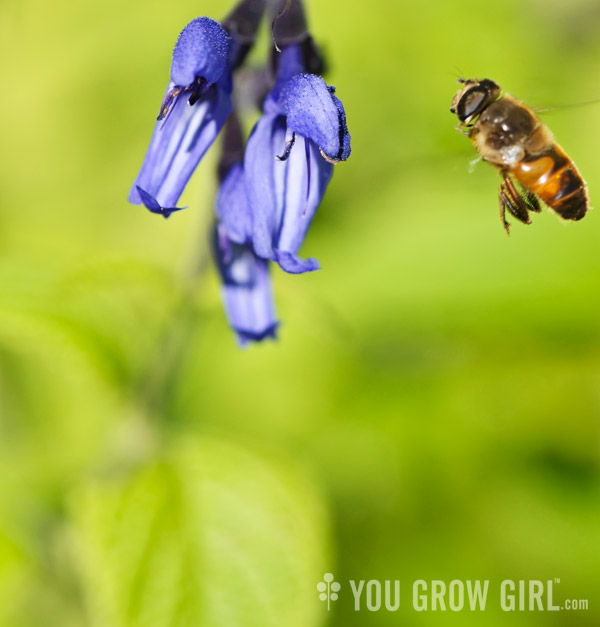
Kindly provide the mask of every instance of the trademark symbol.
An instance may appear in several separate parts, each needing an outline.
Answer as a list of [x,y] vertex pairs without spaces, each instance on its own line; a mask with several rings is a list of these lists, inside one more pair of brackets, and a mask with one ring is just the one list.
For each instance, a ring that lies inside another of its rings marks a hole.
[[555,578],[554,581],[557,584],[561,583],[560,582],[560,578]]

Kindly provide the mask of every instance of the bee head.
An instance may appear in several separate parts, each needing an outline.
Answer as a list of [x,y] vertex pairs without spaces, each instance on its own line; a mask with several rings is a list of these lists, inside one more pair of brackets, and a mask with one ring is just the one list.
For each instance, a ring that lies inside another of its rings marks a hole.
[[458,81],[463,85],[455,95],[450,109],[451,113],[456,114],[459,120],[463,124],[469,124],[475,117],[481,113],[486,106],[497,99],[501,93],[501,87],[494,82],[488,79],[479,80],[477,79],[461,79]]

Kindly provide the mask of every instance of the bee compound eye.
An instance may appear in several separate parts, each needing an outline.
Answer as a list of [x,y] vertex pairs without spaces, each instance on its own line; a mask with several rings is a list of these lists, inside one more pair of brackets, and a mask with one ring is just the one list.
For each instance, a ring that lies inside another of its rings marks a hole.
[[457,114],[460,120],[464,121],[478,113],[487,102],[488,92],[487,90],[481,87],[474,87],[474,88],[465,93],[458,104],[457,109]]

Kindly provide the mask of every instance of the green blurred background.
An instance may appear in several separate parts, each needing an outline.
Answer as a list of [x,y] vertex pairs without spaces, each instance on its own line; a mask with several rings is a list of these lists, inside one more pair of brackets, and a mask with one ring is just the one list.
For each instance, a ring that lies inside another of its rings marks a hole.
[[[2,85],[0,200],[0,625],[258,627],[392,625],[598,625],[600,557],[600,222],[594,210],[580,223],[564,224],[547,210],[507,238],[497,217],[497,173],[483,163],[468,172],[474,152],[448,111],[458,75],[488,77],[533,106],[573,105],[600,98],[600,6],[596,0],[507,0],[503,2],[308,1],[311,30],[328,55],[331,82],[346,106],[354,154],[339,166],[301,253],[318,257],[324,269],[306,277],[273,272],[281,327],[280,340],[240,351],[226,323],[205,241],[212,216],[217,148],[203,161],[182,200],[190,209],[166,221],[126,202],[127,191],[141,163],[168,74],[171,48],[181,28],[195,16],[224,17],[231,5],[223,0],[160,2],[1,0],[0,9]],[[543,117],[586,178],[593,205],[600,193],[600,104],[556,109]],[[486,612],[415,612],[410,589],[415,579],[490,579],[490,598]],[[555,579],[554,600],[589,599],[589,611],[503,613],[496,592],[502,579]],[[349,579],[401,579],[402,604],[399,613],[354,611]],[[315,588],[327,571],[343,586],[329,614]],[[254,61],[265,55],[269,42],[265,33]]]

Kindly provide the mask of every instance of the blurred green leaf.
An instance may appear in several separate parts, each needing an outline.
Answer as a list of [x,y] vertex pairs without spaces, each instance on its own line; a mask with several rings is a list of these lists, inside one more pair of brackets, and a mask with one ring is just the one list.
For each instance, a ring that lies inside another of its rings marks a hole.
[[74,521],[74,547],[82,576],[86,604],[91,624],[100,627],[167,627],[189,626],[216,627],[286,626],[311,627],[320,623],[321,611],[314,587],[323,573],[325,554],[325,520],[319,496],[311,482],[286,464],[270,460],[237,445],[204,436],[198,440],[178,439],[161,459],[136,470],[130,477],[112,476],[87,482],[72,498],[70,507]]

